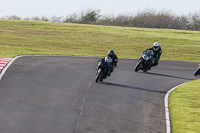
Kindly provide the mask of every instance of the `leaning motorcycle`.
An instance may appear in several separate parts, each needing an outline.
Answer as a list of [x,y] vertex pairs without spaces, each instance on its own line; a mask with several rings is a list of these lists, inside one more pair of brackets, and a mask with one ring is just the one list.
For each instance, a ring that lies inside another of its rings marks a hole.
[[100,59],[98,65],[96,72],[95,82],[101,81],[102,83],[103,79],[106,79],[108,75],[109,74],[111,69],[112,69],[113,65],[112,64],[112,59],[110,57],[106,56],[106,57]]
[[195,76],[200,75],[200,63],[199,66],[195,72],[194,73]]
[[154,55],[153,51],[152,51],[148,49],[146,50],[142,53],[140,58],[134,69],[136,73],[137,72],[140,70],[143,70],[143,72],[147,72],[149,69],[150,71],[150,69],[154,63],[155,62],[153,57]]

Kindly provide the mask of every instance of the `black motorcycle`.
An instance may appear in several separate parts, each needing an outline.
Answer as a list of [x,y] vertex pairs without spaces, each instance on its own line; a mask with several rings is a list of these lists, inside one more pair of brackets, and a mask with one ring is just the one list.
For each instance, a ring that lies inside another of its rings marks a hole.
[[194,73],[195,76],[200,75],[200,63],[199,66],[195,72]]
[[151,69],[152,65],[156,62],[155,61],[153,57],[154,55],[153,51],[152,51],[148,49],[146,50],[142,53],[140,58],[139,59],[139,60],[134,69],[136,73],[137,72],[140,70],[143,70],[143,72],[146,72]]
[[98,81],[102,82],[104,78],[105,79],[106,79],[108,75],[110,72],[110,71],[113,67],[112,63],[112,59],[110,57],[106,56],[106,57],[100,59],[98,65],[97,70],[96,68],[96,73],[95,82],[99,82]]

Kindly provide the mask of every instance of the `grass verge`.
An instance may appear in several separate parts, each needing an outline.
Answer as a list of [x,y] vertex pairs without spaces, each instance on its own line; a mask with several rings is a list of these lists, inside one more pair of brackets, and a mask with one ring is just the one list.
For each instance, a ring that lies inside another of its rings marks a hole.
[[172,132],[175,133],[199,133],[200,129],[200,88],[200,83],[199,85],[200,80],[196,80],[191,82],[184,84],[186,85],[181,86],[176,89],[170,94],[169,101],[169,105],[171,118],[172,126]]
[[116,52],[119,57],[132,58],[139,58],[141,52],[150,47],[155,41],[159,42],[162,47],[163,53],[160,59],[169,60],[196,61],[198,61],[200,57],[199,52],[200,54],[200,31],[184,31],[180,30],[158,29],[136,28],[123,27],[105,26],[86,25],[80,24],[59,23],[30,21],[0,20],[0,47],[1,51],[0,53],[0,57],[13,57],[19,55],[37,55],[41,54],[50,55],[67,55],[90,56],[102,56],[106,55],[108,50],[112,49],[116,51]]

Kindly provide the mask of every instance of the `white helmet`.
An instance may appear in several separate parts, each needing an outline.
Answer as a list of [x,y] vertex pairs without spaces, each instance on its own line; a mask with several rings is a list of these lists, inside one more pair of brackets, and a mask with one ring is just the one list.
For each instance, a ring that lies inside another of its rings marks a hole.
[[157,43],[156,41],[153,45],[153,47],[158,47],[159,45],[158,41]]

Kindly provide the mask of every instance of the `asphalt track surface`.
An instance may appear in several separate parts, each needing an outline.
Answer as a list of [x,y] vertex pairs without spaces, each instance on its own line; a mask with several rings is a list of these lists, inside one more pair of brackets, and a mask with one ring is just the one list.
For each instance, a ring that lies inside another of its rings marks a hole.
[[198,66],[198,63],[188,62],[160,61],[159,65],[147,73],[139,72],[134,72],[133,69],[138,60],[130,59],[119,59],[118,67],[115,69],[110,78],[108,78],[102,83],[94,83],[95,73],[98,58],[84,57],[56,56],[50,56],[46,57],[40,56],[25,56],[19,58],[13,62],[4,75],[0,82],[0,132],[3,133],[166,133],[166,123],[165,116],[164,99],[166,92],[176,85],[196,79],[193,73]]

